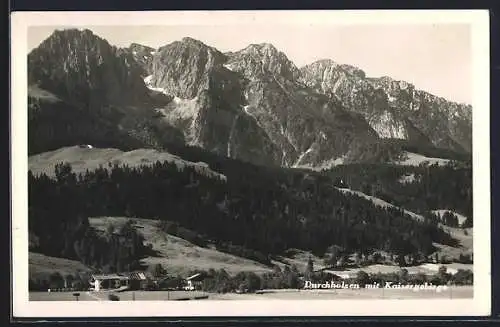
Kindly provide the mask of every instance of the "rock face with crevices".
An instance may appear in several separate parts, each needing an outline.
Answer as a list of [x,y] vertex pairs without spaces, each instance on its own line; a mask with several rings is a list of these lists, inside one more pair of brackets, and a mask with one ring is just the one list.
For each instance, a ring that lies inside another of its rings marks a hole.
[[68,29],[56,31],[28,54],[28,110],[29,124],[28,130],[29,154],[36,153],[55,149],[59,147],[84,143],[102,147],[117,147],[126,151],[139,147],[160,147],[169,142],[184,142],[182,133],[158,119],[154,107],[168,104],[169,98],[162,94],[156,94],[147,88],[143,80],[141,68],[130,52],[115,47],[89,30]]
[[470,105],[458,104],[416,89],[413,85],[404,81],[397,81],[388,77],[376,78],[368,78],[362,70],[352,66],[342,65],[330,60],[321,60],[301,68],[302,74],[301,79],[305,84],[313,89],[339,101],[345,107],[352,111],[361,113],[381,138],[393,138],[409,140],[414,143],[425,144],[457,151],[470,153],[472,144],[472,109]]
[[243,107],[245,103],[244,94],[244,80],[241,75],[223,67],[227,57],[217,50],[191,38],[183,39],[159,48],[153,57],[151,74],[146,80],[150,88],[173,96],[174,100],[167,106],[160,109],[166,121],[183,132],[188,144],[202,147],[213,152],[230,157],[262,164],[272,165],[277,163],[277,155],[279,151],[253,118],[245,114]]
[[231,54],[225,66],[242,75],[245,80],[245,88],[244,92],[245,102],[244,111],[256,120],[261,128],[266,131],[272,141],[280,150],[280,164],[284,166],[302,166],[309,167],[318,166],[347,155],[351,147],[377,137],[374,131],[359,114],[346,110],[338,103],[304,85],[300,78],[302,74],[298,69],[285,55],[270,44],[253,44],[242,50]]
[[187,140],[191,143],[231,157],[259,163],[287,166],[316,166],[346,155],[352,145],[376,138],[376,134],[359,114],[347,111],[324,95],[307,88],[300,80],[301,72],[285,55],[270,44],[253,44],[238,52],[224,54],[196,40],[185,38],[160,48],[153,58],[152,75],[147,78],[150,87],[175,96],[174,105],[161,109],[167,120],[184,131]]
[[149,92],[141,78],[136,62],[127,52],[112,46],[105,40],[99,37],[89,30],[70,29],[66,30],[56,31],[36,48],[31,51],[28,56],[28,82],[39,86],[40,88],[56,94],[62,97],[89,107],[105,104],[130,104],[145,101]]
[[136,43],[132,43],[129,47],[124,50],[131,54],[135,61],[139,66],[141,70],[141,76],[144,78],[149,75],[150,75],[153,56],[156,52],[154,48]]
[[[138,147],[166,148],[169,144],[197,146],[220,155],[264,165],[317,168],[370,157],[366,152],[379,151],[378,143],[386,139],[398,139],[421,145],[467,152],[471,151],[471,106],[456,104],[415,89],[411,84],[386,78],[369,78],[361,69],[327,60],[321,60],[299,69],[283,53],[270,44],[252,44],[239,51],[224,53],[197,40],[187,37],[156,49],[135,43],[126,48],[117,48],[88,30],[71,29],[55,32],[28,56],[28,78],[30,85],[31,143],[37,151],[52,149],[57,145],[67,146],[69,142],[94,143],[98,146],[115,147],[128,150]],[[60,111],[65,105],[68,111],[60,116]],[[97,136],[89,139],[89,133]]]

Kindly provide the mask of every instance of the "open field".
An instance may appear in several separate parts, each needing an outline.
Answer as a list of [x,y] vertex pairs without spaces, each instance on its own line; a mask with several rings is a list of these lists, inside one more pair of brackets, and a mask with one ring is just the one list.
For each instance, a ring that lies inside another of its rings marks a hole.
[[261,294],[237,294],[233,293],[223,294],[210,294],[209,299],[214,300],[328,300],[347,299],[351,300],[360,299],[423,299],[427,298],[440,299],[460,299],[473,297],[473,286],[465,286],[463,287],[450,287],[446,290],[439,292],[429,290],[416,292],[411,290],[378,288],[372,289],[349,289],[327,290],[276,290]]
[[[451,227],[441,224],[440,226],[454,238],[459,241],[459,247],[452,247],[447,245],[436,243],[432,244],[437,248],[437,252],[440,257],[446,256],[450,260],[458,260],[461,254],[464,255],[473,255],[473,228],[467,228],[464,229]],[[365,194],[365,193],[347,188],[336,188],[345,193],[353,194],[364,198],[372,202],[374,205],[385,208],[389,207],[400,208],[379,198]],[[406,209],[401,208],[407,214],[414,219],[420,221],[425,220],[423,216]],[[445,210],[434,210],[434,212],[442,214]],[[461,216],[460,221],[464,221],[465,217]]]
[[445,209],[441,209],[437,210],[433,210],[431,211],[435,214],[439,214],[441,216],[448,212],[456,216],[458,221],[458,224],[461,225],[467,220],[467,217],[461,214],[451,210]]
[[[251,271],[257,273],[271,272],[272,268],[251,260],[218,251],[214,248],[197,246],[181,238],[165,233],[157,228],[155,220],[143,219],[134,219],[136,223],[135,227],[144,235],[146,243],[151,243],[158,256],[153,256],[142,259],[142,263],[147,266],[159,263],[166,268],[169,274],[185,276],[191,271],[197,269],[209,270],[210,268],[217,269],[224,269],[230,274],[235,274],[244,271]],[[90,268],[77,261],[50,257],[35,253],[29,253],[30,278],[49,276],[52,272],[59,272],[63,274],[74,274],[78,271],[90,271]],[[457,258],[461,253],[472,254],[472,229],[467,229],[467,235],[460,229],[443,226],[447,231],[461,243],[461,247],[455,248],[439,244],[435,244],[440,255],[445,255],[449,258]],[[288,257],[282,257],[272,263],[284,268],[286,264],[295,266],[301,271],[305,270],[309,256],[313,259],[315,270],[324,268],[323,260],[306,251],[293,249]],[[400,267],[395,265],[388,265],[376,264],[358,268],[352,268],[340,271],[331,271],[337,274],[350,275],[355,275],[358,271],[362,270],[368,273],[391,273],[400,271]],[[121,217],[99,217],[89,219],[91,225],[97,229],[104,230],[110,223],[116,226],[126,222],[129,218]],[[409,273],[423,273],[429,275],[436,273],[440,265],[428,263],[422,265],[406,268]],[[448,268],[448,272],[453,273],[460,269],[474,269],[472,264],[451,263],[443,265]]]
[[[348,299],[352,300],[359,299],[460,299],[473,297],[473,286],[453,286],[439,292],[435,290],[426,290],[416,291],[400,289],[387,289],[381,288],[367,289],[309,290],[272,290],[266,291],[261,294],[252,293],[250,294],[243,294],[231,293],[221,294],[192,291],[193,292],[185,291],[142,291],[113,293],[120,297],[120,301],[155,301],[182,300],[285,300],[327,300]],[[30,292],[30,301],[76,301],[71,292]],[[105,292],[80,292],[80,301],[107,301],[109,293]]]
[[[81,291],[80,294],[79,301],[108,301],[108,295],[113,294],[119,297],[120,301],[165,301],[172,300],[176,301],[181,300],[192,300],[206,298],[210,295],[209,294],[201,291],[137,291],[115,292],[101,291],[103,292],[91,292]],[[75,292],[29,292],[30,301],[76,301],[75,297],[71,294]]]
[[448,164],[451,160],[447,159],[439,158],[427,157],[427,156],[416,153],[409,152],[405,152],[404,155],[404,159],[396,162],[394,163],[401,165],[414,166],[418,166],[421,164],[425,164],[432,165],[436,164],[440,166],[443,166]]
[[55,272],[60,272],[63,276],[69,274],[75,275],[78,272],[89,272],[92,270],[83,264],[77,261],[60,258],[52,257],[37,253],[29,252],[29,272],[30,278],[47,278],[51,274]]
[[[142,263],[146,265],[162,264],[167,270],[169,274],[176,274],[185,276],[191,271],[197,269],[209,270],[210,268],[217,269],[224,269],[230,274],[235,274],[244,271],[252,271],[258,273],[272,271],[271,268],[257,262],[248,259],[221,252],[209,247],[206,248],[198,246],[178,237],[166,233],[160,230],[156,225],[157,221],[148,219],[133,219],[137,222],[135,226],[138,230],[145,238],[145,243],[150,243],[158,255],[142,259]],[[116,226],[125,222],[130,218],[116,217],[89,218],[90,225],[97,229],[104,230],[110,223]]]
[[[426,275],[433,275],[437,273],[440,266],[445,266],[448,273],[456,273],[458,269],[469,270],[473,270],[473,265],[471,264],[452,263],[448,264],[441,264],[428,263],[415,266],[405,267],[409,274],[415,274],[422,273]],[[398,273],[401,269],[401,267],[394,265],[389,265],[376,264],[357,268],[351,268],[343,270],[337,270],[331,269],[325,270],[340,276],[345,275],[351,277],[355,277],[359,271],[363,271],[369,274],[383,273],[381,274]]]
[[[32,301],[76,301],[76,299],[72,294],[76,292],[29,292],[29,300]],[[97,298],[94,297],[87,292],[81,291],[79,296],[78,301],[97,301]]]
[[177,156],[166,152],[161,152],[151,149],[139,149],[127,152],[112,148],[82,148],[78,146],[73,146],[69,147],[65,147],[52,151],[30,156],[28,162],[30,171],[36,175],[44,173],[50,176],[55,176],[55,165],[62,162],[71,164],[72,170],[76,173],[85,173],[86,170],[93,171],[100,167],[107,168],[109,164],[126,165],[130,167],[135,167],[143,165],[151,165],[158,161],[163,162],[168,162],[176,165],[180,170],[187,166],[192,168],[199,173],[210,177],[219,178],[225,180],[225,176],[210,169],[206,163],[200,162],[196,163],[184,160]]

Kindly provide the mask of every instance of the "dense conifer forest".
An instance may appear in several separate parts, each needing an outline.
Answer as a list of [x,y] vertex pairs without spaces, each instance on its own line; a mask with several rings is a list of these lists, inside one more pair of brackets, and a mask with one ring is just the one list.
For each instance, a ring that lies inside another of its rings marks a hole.
[[[352,188],[364,188],[373,195],[391,198],[391,202],[423,213],[432,208],[453,209],[471,217],[471,177],[470,168],[458,169],[454,167],[408,167],[360,166],[352,165],[338,167],[330,171],[316,172],[257,166],[193,151],[188,153],[187,160],[207,162],[211,168],[226,175],[227,181],[205,176],[188,167],[180,171],[175,164],[158,162],[152,166],[130,167],[110,166],[76,175],[67,164],[56,165],[56,178],[29,173],[29,224],[31,249],[48,255],[76,259],[94,267],[113,266],[113,270],[139,268],[139,259],[150,251],[142,242],[141,235],[127,225],[108,233],[100,233],[89,227],[87,216],[124,216],[156,219],[165,222],[163,228],[178,231],[194,231],[193,239],[215,243],[218,249],[252,258],[268,264],[270,256],[284,253],[289,247],[309,250],[322,257],[332,245],[342,248],[345,253],[366,253],[376,249],[402,256],[425,257],[434,252],[433,242],[454,246],[458,243],[440,227],[433,216],[427,214],[424,222],[416,221],[399,209],[378,207],[363,198],[342,193],[336,187],[336,181],[341,175]],[[401,184],[393,180],[403,175],[412,173],[424,176],[412,183]]]
[[463,215],[468,218],[466,226],[471,228],[473,215],[472,202],[472,170],[470,165],[451,163],[445,166],[431,165],[424,165],[417,167],[380,164],[354,164],[338,166],[330,170],[322,172],[333,178],[342,178],[349,187],[377,197],[397,206],[403,207],[417,213],[424,214],[430,210],[443,209],[451,210]]

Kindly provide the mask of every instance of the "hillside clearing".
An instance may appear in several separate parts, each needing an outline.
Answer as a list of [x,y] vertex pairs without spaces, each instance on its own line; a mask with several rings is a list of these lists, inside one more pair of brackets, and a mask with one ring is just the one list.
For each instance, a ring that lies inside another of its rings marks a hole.
[[91,268],[87,267],[82,263],[78,261],[60,258],[52,257],[37,253],[29,252],[29,274],[30,278],[35,279],[43,279],[48,278],[49,275],[55,272],[58,272],[64,276],[69,274],[74,275],[79,272],[90,272]]
[[456,212],[451,210],[445,209],[440,209],[438,210],[433,210],[432,213],[437,214],[438,214],[442,217],[444,214],[448,212],[456,216],[458,220],[459,225],[462,225],[467,219],[467,217]]
[[[453,247],[437,243],[432,244],[437,248],[437,252],[440,257],[443,256],[451,260],[457,260],[462,255],[473,255],[473,232],[472,228],[455,228],[443,225],[440,225],[444,231],[448,232],[451,236],[459,241],[460,245],[457,247]],[[413,218],[420,221],[424,220],[423,216],[402,208],[393,205],[381,199],[366,194],[362,192],[346,188],[336,188],[345,193],[355,194],[368,200],[378,206],[385,208],[389,207],[401,209]],[[466,217],[461,216],[463,220]]]
[[450,163],[449,159],[438,158],[428,157],[421,154],[409,152],[404,151],[403,156],[404,160],[395,161],[394,163],[398,165],[417,166],[424,164],[432,165],[436,164],[440,166],[444,166]]
[[[159,256],[143,258],[142,263],[147,266],[160,263],[172,275],[178,274],[184,276],[196,269],[206,270],[213,269],[224,269],[232,275],[244,271],[251,271],[257,273],[271,272],[271,268],[251,260],[218,251],[209,247],[205,248],[193,244],[183,239],[163,232],[156,227],[157,221],[148,219],[132,219],[136,222],[135,227],[144,235],[146,244],[150,243]],[[47,278],[51,273],[58,272],[64,275],[92,271],[90,268],[77,261],[51,257],[36,253],[29,253],[29,270],[30,278]],[[291,248],[287,256],[278,258],[272,262],[283,269],[287,265],[295,265],[299,271],[305,271],[309,257],[313,260],[314,270],[326,269],[322,259],[306,251]],[[454,248],[438,244],[434,244],[437,248],[440,256],[446,255],[449,259],[457,258],[461,254],[472,254],[472,229],[468,229],[468,235],[463,234],[463,230],[444,226],[443,228],[462,243],[460,248]],[[361,270],[370,273],[396,273],[401,269],[398,265],[374,264],[367,266],[342,270],[327,269],[328,271],[339,275],[355,275]],[[90,224],[95,228],[102,231],[106,230],[108,225],[119,226],[132,218],[120,217],[97,217],[89,219]],[[416,273],[420,272],[429,275],[434,274],[441,264],[428,263],[417,266],[405,268],[411,273]],[[450,273],[454,273],[459,269],[474,269],[472,264],[451,263],[445,265]]]
[[29,169],[36,175],[44,173],[50,176],[54,176],[55,172],[55,165],[62,162],[69,163],[75,173],[85,173],[86,170],[92,171],[98,169],[99,167],[108,168],[109,164],[126,165],[130,167],[136,167],[144,165],[153,165],[156,161],[174,163],[180,170],[186,167],[191,167],[199,173],[207,176],[227,180],[225,176],[210,169],[206,163],[196,163],[184,160],[177,156],[166,152],[162,152],[152,149],[139,149],[127,152],[111,148],[90,148],[75,146],[70,147],[64,147],[57,150],[31,156],[28,159]]
[[[233,274],[244,271],[260,272],[261,273],[271,271],[272,269],[264,265],[251,260],[224,253],[208,247],[204,248],[193,244],[181,238],[166,233],[160,230],[156,225],[158,221],[147,219],[134,219],[136,222],[135,226],[145,238],[145,243],[151,243],[153,250],[157,252],[157,256],[142,259],[142,263],[148,266],[157,264],[161,264],[167,270],[169,274],[177,274],[185,276],[191,271],[197,269],[207,270],[211,268],[216,269],[225,269],[228,273]],[[110,223],[117,227],[131,218],[121,217],[99,217],[97,218],[89,218],[90,225],[97,229],[104,230]]]
[[315,270],[324,269],[325,267],[322,258],[316,256],[309,251],[306,251],[298,249],[289,249],[287,256],[280,256],[276,258],[278,259],[271,262],[278,266],[282,269],[286,266],[294,266],[300,271],[305,271],[310,257],[313,262],[313,266]]
[[[403,268],[396,265],[391,265],[375,264],[367,266],[355,268],[351,268],[343,270],[328,269],[324,271],[338,275],[351,278],[356,277],[359,271],[363,271],[369,274],[375,274],[379,273],[384,274],[397,273]],[[473,264],[466,264],[456,263],[444,264],[426,263],[416,266],[403,267],[408,271],[409,274],[416,274],[421,273],[430,276],[436,274],[438,271],[439,267],[444,266],[446,267],[448,273],[455,274],[459,269],[468,270],[473,270]]]
[[421,221],[425,220],[423,216],[402,208],[400,208],[385,201],[379,198],[365,194],[365,193],[346,188],[336,188],[341,192],[353,194],[364,198],[370,201],[375,205],[384,208],[388,208],[386,207],[401,209],[407,214],[412,217],[412,218]]
[[29,85],[28,88],[28,96],[32,98],[45,101],[51,103],[57,102],[61,101],[57,96],[47,91],[40,88],[36,85]]

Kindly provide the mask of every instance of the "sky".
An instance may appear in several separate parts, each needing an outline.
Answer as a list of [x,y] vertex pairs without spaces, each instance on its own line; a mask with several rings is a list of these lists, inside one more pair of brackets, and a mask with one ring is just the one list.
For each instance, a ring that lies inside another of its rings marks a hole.
[[[397,80],[403,80],[414,84],[417,89],[421,89],[455,102],[472,103],[472,55],[470,25],[465,24],[385,25],[315,25],[247,24],[232,25],[211,25],[147,26],[134,25],[124,26],[72,26],[82,28],[87,28],[113,45],[124,48],[134,42],[157,48],[187,36],[197,39],[224,52],[239,50],[253,43],[270,43],[285,53],[290,60],[300,67],[320,59],[331,59],[341,64],[349,64],[364,70],[368,77],[389,76]],[[63,29],[65,26],[35,26],[28,29],[28,50],[35,48],[56,29]]]

